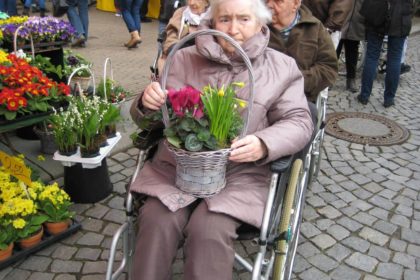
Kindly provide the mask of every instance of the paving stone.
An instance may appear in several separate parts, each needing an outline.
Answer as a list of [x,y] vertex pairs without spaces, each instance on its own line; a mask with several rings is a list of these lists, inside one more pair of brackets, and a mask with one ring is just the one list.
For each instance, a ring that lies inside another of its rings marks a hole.
[[381,208],[375,207],[369,211],[369,214],[383,220],[388,220],[389,212]]
[[110,181],[111,183],[115,183],[123,180],[128,177],[126,176],[125,176],[120,173],[117,173],[110,176]]
[[328,248],[335,244],[336,242],[332,237],[326,234],[322,234],[312,238],[312,242],[314,242],[317,246],[323,250]]
[[375,182],[371,182],[363,186],[364,189],[372,193],[377,193],[382,190],[384,189],[384,188],[380,186],[380,185]]
[[123,162],[131,158],[130,157],[128,154],[124,153],[120,153],[113,155],[111,158],[119,162]]
[[319,215],[312,207],[307,205],[307,206],[304,207],[302,215],[304,219],[305,220],[310,221],[315,219],[319,217]]
[[345,260],[345,264],[346,263],[352,267],[368,272],[372,272],[375,268],[378,263],[378,262],[375,258],[368,256],[362,254],[358,252],[354,252],[350,257]]
[[[317,194],[327,203],[330,203],[339,199],[337,196],[329,192],[322,192],[320,193]],[[321,206],[323,206],[327,205],[325,204],[323,205]]]
[[[83,235],[84,234],[80,231],[77,231],[76,233],[67,238],[62,240],[62,244],[63,243],[67,245],[72,245],[76,243]],[[55,246],[54,245],[58,247],[58,244],[54,244],[51,246]],[[54,248],[53,252],[55,250]]]
[[19,268],[26,270],[30,270],[34,271],[45,272],[48,267],[52,261],[51,258],[40,256],[30,256],[27,260],[20,265]]
[[[331,185],[327,185],[326,188],[329,192],[334,193],[341,192],[345,190],[338,185],[334,184]],[[341,181],[336,181],[339,182]]]
[[297,251],[297,252],[305,258],[307,258],[320,253],[320,250],[318,249],[313,245],[309,242],[305,242],[305,243],[298,246]]
[[343,226],[352,232],[356,231],[363,227],[361,224],[355,221],[354,220],[347,217],[341,217],[338,221],[337,219],[337,223]]
[[125,167],[123,165],[119,164],[114,164],[116,165],[110,166],[108,167],[108,171],[112,173],[116,173],[124,169]]
[[[405,251],[407,247],[407,242],[403,241],[398,239],[392,238],[389,246],[391,250],[402,252],[406,252]],[[419,249],[419,258],[420,256],[420,246]],[[408,253],[410,253],[409,250]],[[411,245],[414,246],[416,245]]]
[[87,211],[86,210],[86,215],[97,219],[101,219],[109,210],[109,208],[100,204],[96,204],[95,206]]
[[88,209],[92,207],[92,204],[78,204],[76,203],[72,205],[71,204],[70,209],[78,214],[81,214]]
[[356,190],[352,193],[360,199],[366,200],[373,195],[371,192],[369,192],[362,188]]
[[77,248],[63,245],[56,249],[52,255],[53,258],[55,259],[70,260],[77,250]]
[[411,243],[416,243],[414,244],[420,245],[420,232],[417,232],[409,229],[403,228],[401,230],[401,237],[402,239],[407,241]]
[[377,219],[377,218],[364,212],[360,212],[355,215],[351,217],[355,220],[356,220],[361,223],[365,225],[371,226]]
[[299,275],[302,280],[326,280],[331,278],[328,275],[313,267],[305,271]]
[[52,272],[61,273],[76,273],[80,272],[82,266],[82,262],[77,261],[65,260],[67,261],[59,260],[54,260],[52,264],[51,265],[51,270]]
[[393,175],[391,174],[387,176],[388,178],[388,180],[381,183],[384,187],[395,191],[398,192],[402,190],[404,188],[402,183],[398,182],[397,182],[390,180],[390,177]]
[[293,272],[295,273],[299,273],[311,267],[311,265],[310,263],[306,261],[307,260],[298,254],[296,254],[293,268]]
[[357,183],[359,185],[364,185],[372,181],[371,179],[361,174],[352,174],[354,175],[350,175],[350,177],[349,177],[352,181]]
[[340,240],[341,240],[349,236],[350,232],[346,229],[343,227],[339,225],[333,225],[327,229],[327,232],[335,238],[335,239]]
[[389,240],[389,236],[383,234],[378,231],[372,229],[367,227],[365,227],[360,231],[359,236],[371,242],[381,246],[385,245]]
[[112,209],[105,215],[104,219],[108,221],[114,222],[120,224],[124,223],[125,219],[125,212],[121,210],[116,209]]
[[313,225],[311,224],[313,223],[305,222],[301,224],[300,232],[307,238],[308,238],[312,237],[321,233],[321,231]]
[[308,261],[317,268],[325,272],[327,272],[335,268],[339,265],[336,261],[322,254],[320,254],[318,255],[312,256],[308,258]]
[[351,181],[346,181],[342,183],[340,183],[340,186],[349,191],[353,191],[359,188],[359,185]]
[[413,215],[413,211],[412,207],[408,207],[404,205],[400,204],[401,205],[398,205],[395,211],[397,213],[403,215],[407,217],[411,217]]
[[373,225],[373,229],[374,228],[388,235],[392,235],[398,228],[399,227],[395,225],[381,220],[379,220]]
[[76,280],[76,276],[67,274],[58,274],[56,278],[53,280]]
[[357,200],[357,197],[352,194],[351,192],[345,191],[346,192],[337,193],[338,198],[339,197],[344,201],[348,203],[352,202],[353,201]]
[[92,232],[88,232],[77,241],[77,244],[81,245],[96,246],[100,245],[104,237],[103,235]]
[[15,268],[8,274],[7,275],[5,279],[9,280],[25,280],[29,278],[31,274],[31,272],[29,271],[16,268]]
[[351,236],[341,242],[343,244],[360,252],[365,253],[368,249],[370,245],[371,244],[367,241],[357,237]]
[[333,221],[329,219],[318,219],[316,222],[316,226],[321,230],[325,230],[329,228],[330,226],[334,224],[334,221]]
[[389,279],[401,279],[401,278],[403,271],[403,267],[397,264],[389,263],[379,263],[376,273],[376,275]]
[[107,267],[107,262],[105,261],[85,261],[84,264],[82,272],[83,274],[100,273],[106,273]]
[[0,280],[4,280],[7,274],[9,274],[12,270],[13,268],[10,266],[9,266],[1,270],[0,271]]
[[101,232],[106,235],[112,236],[116,233],[117,229],[121,226],[120,225],[113,223],[108,223],[105,227],[103,231]]
[[404,273],[404,278],[402,279],[407,280],[416,280],[420,279],[420,271],[409,270],[405,270]]
[[394,203],[393,203],[387,199],[384,198],[377,195],[374,196],[368,200],[370,203],[382,208],[386,209],[387,210],[391,210],[393,207],[394,209]]
[[105,223],[101,220],[96,219],[89,217],[87,217],[87,218],[83,220],[82,225],[83,230],[99,232],[102,228],[104,224]]
[[380,261],[383,262],[388,262],[390,258],[391,252],[391,251],[383,247],[374,245],[371,245],[368,252],[368,255],[374,257]]
[[100,249],[90,248],[80,248],[77,252],[75,256],[75,259],[80,259],[85,260],[83,259],[90,260],[97,260],[100,254],[101,254],[101,250]]
[[406,228],[410,228],[410,221],[407,217],[400,215],[395,214],[395,215],[392,216],[390,222],[396,225],[398,225]]
[[397,192],[387,189],[385,189],[381,191],[377,194],[379,195],[390,200],[397,195]]
[[349,255],[351,254],[351,250],[344,246],[339,243],[338,243],[334,245],[334,246],[327,250],[327,254],[332,257],[339,262],[340,262]]
[[[396,203],[403,205],[407,207],[412,207],[413,205],[413,200],[409,198],[404,195],[398,195],[393,201]],[[409,194],[406,194],[412,197],[416,197],[417,195],[417,193],[415,191],[413,195],[413,193]],[[405,189],[404,192],[407,191],[412,191],[410,190]],[[411,211],[412,213],[412,210]]]
[[354,280],[361,279],[361,273],[360,273],[356,270],[347,266],[347,265],[342,264],[336,268],[331,274],[331,278],[335,280]]
[[35,272],[31,274],[31,276],[27,279],[30,280],[52,280],[55,275],[51,273],[39,272]]
[[334,219],[342,215],[338,210],[331,206],[327,206],[318,210],[318,214],[319,213],[330,219]]
[[397,251],[394,255],[393,260],[394,263],[397,263],[402,265],[403,266],[414,270],[416,265],[415,263],[415,259],[414,257],[404,253],[398,252]]
[[124,204],[124,199],[123,197],[115,196],[108,202],[108,206],[112,208],[117,209],[123,210],[125,209]]
[[338,209],[340,209],[347,206],[348,204],[344,201],[340,199],[338,199],[330,203],[332,206]]

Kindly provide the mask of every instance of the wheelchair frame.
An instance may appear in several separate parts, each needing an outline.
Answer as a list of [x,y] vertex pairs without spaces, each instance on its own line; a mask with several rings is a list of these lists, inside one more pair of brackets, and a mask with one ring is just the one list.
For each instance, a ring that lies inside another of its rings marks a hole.
[[[318,112],[315,136],[306,149],[303,158],[299,158],[295,155],[279,159],[271,164],[272,173],[267,202],[265,207],[262,225],[257,238],[254,232],[246,233],[247,239],[251,237],[259,247],[253,264],[249,263],[246,259],[235,252],[235,261],[244,267],[247,271],[252,272],[252,280],[263,279],[290,279],[291,275],[300,232],[301,215],[305,201],[306,188],[315,180],[320,170],[321,148],[324,137],[324,128],[328,95],[328,87],[319,94],[316,105]],[[135,226],[136,216],[133,193],[128,192],[125,204],[126,220],[115,233],[112,241],[106,275],[106,280],[116,280],[126,270],[128,274],[128,279],[132,279],[131,271],[136,239]],[[133,183],[139,171],[143,166],[149,151],[156,143],[154,135],[145,135],[149,132],[144,131],[145,139],[144,144],[140,149],[137,161],[137,167],[130,183]],[[122,245],[123,257],[118,268],[113,273],[113,267],[117,250],[118,241],[122,238]],[[243,240],[241,233],[240,231],[238,240]],[[152,140],[146,137],[152,136]]]

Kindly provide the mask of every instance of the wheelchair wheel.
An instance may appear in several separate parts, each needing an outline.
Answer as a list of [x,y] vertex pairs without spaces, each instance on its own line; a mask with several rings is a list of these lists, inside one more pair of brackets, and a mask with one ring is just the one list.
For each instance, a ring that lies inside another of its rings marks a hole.
[[311,150],[311,154],[309,172],[309,178],[308,180],[309,184],[313,183],[313,182],[318,176],[320,169],[321,161],[322,157],[322,153],[321,149],[324,138],[325,131],[326,130],[323,129],[319,130],[319,131],[312,144]]
[[286,280],[290,279],[293,267],[294,258],[298,242],[299,234],[300,230],[301,214],[303,206],[304,193],[306,189],[305,180],[301,180],[303,161],[299,159],[294,162],[291,172],[288,186],[286,191],[282,210],[281,221],[279,225],[280,238],[275,245],[275,257],[273,271],[273,280]]

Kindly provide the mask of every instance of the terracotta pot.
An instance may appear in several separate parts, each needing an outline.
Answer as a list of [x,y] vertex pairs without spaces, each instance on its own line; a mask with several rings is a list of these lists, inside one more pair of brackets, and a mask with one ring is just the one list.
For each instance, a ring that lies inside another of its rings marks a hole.
[[30,248],[40,243],[43,235],[43,228],[41,225],[41,229],[37,232],[31,236],[28,237],[24,239],[19,240],[18,243],[21,248],[24,249]]
[[14,243],[12,242],[6,249],[2,250],[0,250],[0,262],[1,262],[7,259],[12,255],[13,251]]
[[70,222],[70,220],[64,220],[66,221],[56,222],[45,222],[44,224],[46,227],[47,232],[52,235],[57,235],[65,231],[66,231],[69,226]]

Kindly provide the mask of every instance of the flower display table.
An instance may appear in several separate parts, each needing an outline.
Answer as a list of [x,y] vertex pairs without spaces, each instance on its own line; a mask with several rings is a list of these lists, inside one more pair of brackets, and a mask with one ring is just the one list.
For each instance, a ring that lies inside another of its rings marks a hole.
[[112,191],[113,186],[109,178],[108,169],[106,161],[106,157],[121,138],[121,135],[118,131],[116,136],[108,139],[108,145],[100,149],[100,155],[92,158],[84,158],[80,157],[80,148],[75,155],[69,156],[63,156],[56,152],[53,158],[55,160],[61,161],[64,166],[64,188],[71,198],[72,201],[78,203],[95,203],[107,197]]

